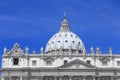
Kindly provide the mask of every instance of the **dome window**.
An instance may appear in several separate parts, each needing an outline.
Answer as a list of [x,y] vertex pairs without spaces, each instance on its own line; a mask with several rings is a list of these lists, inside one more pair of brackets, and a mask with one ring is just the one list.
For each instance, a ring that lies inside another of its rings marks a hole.
[[69,41],[65,40],[66,43]]
[[65,34],[65,37],[67,37],[67,34]]
[[63,35],[58,35],[61,37]]
[[60,41],[57,42],[60,43]]
[[77,36],[76,37],[77,39]]
[[72,41],[74,45],[75,42],[76,41]]
[[80,42],[77,43],[80,45]]
[[72,33],[71,36],[72,37],[73,37]]
[[54,44],[54,42],[51,43]]

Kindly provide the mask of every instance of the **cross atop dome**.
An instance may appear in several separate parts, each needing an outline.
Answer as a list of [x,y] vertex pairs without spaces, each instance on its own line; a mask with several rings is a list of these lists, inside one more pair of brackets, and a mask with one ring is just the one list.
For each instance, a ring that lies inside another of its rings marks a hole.
[[70,32],[70,29],[69,24],[66,18],[66,13],[64,13],[64,18],[61,24],[61,26],[60,31],[63,32]]
[[64,17],[66,20],[66,13],[64,11]]

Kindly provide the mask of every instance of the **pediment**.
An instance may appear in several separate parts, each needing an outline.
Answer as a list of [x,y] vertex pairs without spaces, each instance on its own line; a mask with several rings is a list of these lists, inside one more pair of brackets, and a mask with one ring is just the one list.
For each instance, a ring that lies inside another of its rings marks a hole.
[[64,64],[58,68],[62,68],[65,69],[63,68],[68,69],[96,69],[96,67],[90,64],[88,64],[88,63],[78,59],[74,60],[66,64]]
[[19,47],[19,44],[15,43],[13,48],[9,51],[9,54],[13,55],[18,54],[23,54],[23,50]]

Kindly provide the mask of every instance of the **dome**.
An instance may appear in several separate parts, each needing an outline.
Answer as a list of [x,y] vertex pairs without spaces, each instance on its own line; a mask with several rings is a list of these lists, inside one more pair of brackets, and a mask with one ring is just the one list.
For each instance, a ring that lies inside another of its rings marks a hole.
[[82,52],[86,53],[86,51],[84,45],[82,41],[77,35],[70,31],[70,28],[68,23],[66,19],[66,16],[64,16],[64,20],[62,21],[60,31],[54,35],[53,34],[52,39],[51,37],[46,46],[45,52],[48,53],[50,52],[63,50],[64,51],[72,51],[73,52],[84,53]]

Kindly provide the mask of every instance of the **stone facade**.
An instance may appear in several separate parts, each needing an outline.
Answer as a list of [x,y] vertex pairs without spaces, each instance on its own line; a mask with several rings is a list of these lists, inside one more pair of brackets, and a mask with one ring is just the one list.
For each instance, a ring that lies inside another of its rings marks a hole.
[[102,54],[99,48],[96,48],[96,52],[95,53],[93,48],[90,48],[91,53],[86,53],[86,51],[83,43],[81,39],[75,34],[70,31],[70,28],[65,16],[64,15],[64,19],[62,23],[61,22],[61,27],[60,31],[56,34],[48,41],[45,52],[43,48],[40,49],[40,53],[36,53],[34,50],[33,53],[29,54],[29,49],[27,46],[24,50],[20,48],[19,44],[15,43],[12,49],[10,50],[4,48],[4,53],[2,57],[2,67],[1,72],[2,70],[1,79],[2,80],[120,80],[120,55],[118,55],[112,54],[112,48],[109,49],[109,53],[107,54]]

